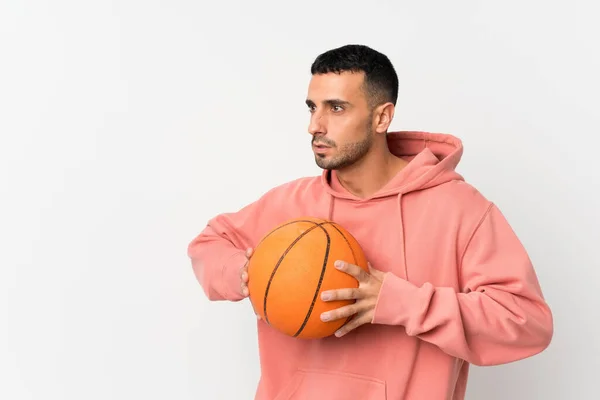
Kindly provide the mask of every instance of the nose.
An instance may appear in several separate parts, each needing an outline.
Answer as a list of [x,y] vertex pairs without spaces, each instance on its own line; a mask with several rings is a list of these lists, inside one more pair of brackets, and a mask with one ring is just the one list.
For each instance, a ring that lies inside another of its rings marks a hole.
[[326,130],[325,127],[323,119],[322,121],[322,116],[316,113],[316,112],[312,114],[311,113],[311,117],[308,129],[308,132],[313,136],[318,135],[322,135],[326,134]]

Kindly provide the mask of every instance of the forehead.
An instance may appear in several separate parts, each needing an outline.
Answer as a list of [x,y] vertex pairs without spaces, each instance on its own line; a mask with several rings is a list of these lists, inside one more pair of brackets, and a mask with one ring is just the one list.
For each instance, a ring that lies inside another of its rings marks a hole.
[[364,93],[362,87],[364,76],[364,72],[351,72],[345,71],[341,73],[316,74],[311,77],[308,89],[308,98],[316,103],[322,101],[333,98],[343,99],[349,101],[353,100],[355,101],[361,98],[364,100]]

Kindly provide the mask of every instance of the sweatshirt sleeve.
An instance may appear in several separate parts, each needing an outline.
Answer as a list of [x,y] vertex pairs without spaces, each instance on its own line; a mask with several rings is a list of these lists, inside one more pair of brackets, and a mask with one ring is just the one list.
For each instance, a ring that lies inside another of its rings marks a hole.
[[214,301],[224,300],[239,301],[244,298],[241,289],[241,269],[246,261],[245,252],[247,248],[251,246],[260,226],[261,217],[265,209],[265,195],[258,200],[248,205],[236,212],[220,214],[210,220],[205,228],[191,242],[188,246],[187,253],[191,261],[193,272],[209,300]]
[[497,365],[515,361],[532,356],[544,350],[550,343],[553,333],[553,320],[550,308],[545,302],[535,271],[523,246],[497,207],[491,204],[472,236],[463,254],[460,268],[461,292],[449,287],[435,287],[429,283],[418,286],[390,273],[386,274],[376,306],[373,324],[403,325],[408,335],[417,337],[438,347],[448,354],[476,365]]

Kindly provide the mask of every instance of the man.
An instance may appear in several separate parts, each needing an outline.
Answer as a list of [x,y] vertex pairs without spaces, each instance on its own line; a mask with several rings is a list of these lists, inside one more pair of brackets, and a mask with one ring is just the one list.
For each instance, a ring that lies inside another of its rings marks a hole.
[[497,207],[454,172],[463,152],[461,141],[450,135],[422,132],[387,132],[394,115],[399,81],[388,57],[366,46],[350,45],[324,52],[314,61],[306,102],[310,112],[309,130],[316,162],[323,170],[323,175],[298,179],[275,188],[237,212],[218,215],[209,221],[208,226],[190,243],[188,251],[197,278],[210,300],[240,301],[248,296],[246,265],[254,246],[273,227],[292,218],[311,216],[336,221],[357,238],[372,265],[370,273],[363,273],[344,259],[337,263],[339,269],[358,278],[359,289],[326,292],[321,300],[354,299],[356,303],[321,316],[323,321],[356,316],[333,336],[318,340],[303,340],[282,335],[259,319],[258,329],[261,376],[255,399],[259,400],[378,399],[399,400],[464,399],[469,365],[498,365],[536,355],[549,345],[553,332],[553,319],[526,251]]

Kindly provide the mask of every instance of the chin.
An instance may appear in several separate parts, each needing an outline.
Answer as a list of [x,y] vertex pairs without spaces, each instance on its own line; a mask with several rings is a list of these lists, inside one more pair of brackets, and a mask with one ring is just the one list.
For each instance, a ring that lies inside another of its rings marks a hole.
[[318,167],[324,170],[336,170],[338,169],[338,165],[334,163],[326,161],[327,160],[321,159],[316,159],[316,163]]
[[330,162],[325,157],[321,157],[317,155],[316,157],[315,155],[315,162],[317,165],[319,167],[323,169],[329,169]]

